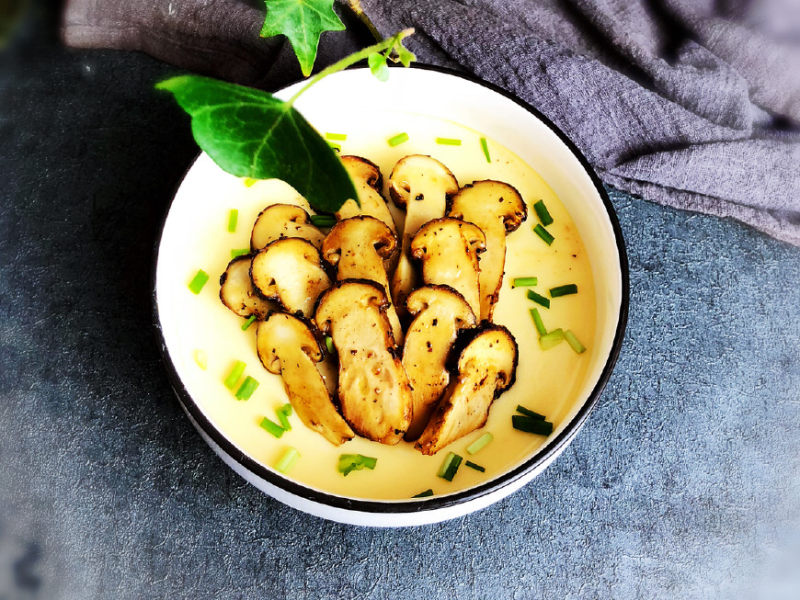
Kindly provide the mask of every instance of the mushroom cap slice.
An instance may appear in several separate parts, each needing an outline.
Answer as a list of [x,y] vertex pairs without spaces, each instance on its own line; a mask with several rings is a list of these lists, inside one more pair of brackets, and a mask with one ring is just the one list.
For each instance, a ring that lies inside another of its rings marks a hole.
[[447,368],[447,360],[460,330],[475,327],[477,318],[463,296],[449,286],[435,285],[420,288],[412,292],[407,299],[407,310],[415,317],[407,331],[402,361],[411,385],[414,404],[412,422],[405,436],[406,440],[415,440],[424,429],[434,408],[449,384],[450,378]]
[[[350,279],[366,279],[380,284],[389,295],[389,286],[384,261],[391,258],[397,252],[397,238],[390,228],[381,221],[371,216],[359,216],[342,220],[335,225],[323,241],[322,254],[325,261],[337,269],[337,280]],[[387,311],[395,340],[399,343],[403,340],[403,332],[395,308],[390,304]]]
[[411,244],[411,256],[422,262],[422,278],[426,285],[449,285],[463,296],[476,315],[480,315],[479,270],[478,256],[485,248],[485,238],[483,232],[474,224],[450,217],[445,217],[428,222],[418,231]]
[[504,272],[507,234],[516,230],[527,217],[527,207],[518,191],[509,184],[492,180],[476,181],[463,188],[453,197],[447,215],[474,223],[483,231],[486,239],[486,250],[480,257],[480,299],[481,305],[479,319],[491,321],[494,307],[498,299]]
[[262,296],[268,299],[277,300],[287,312],[310,316],[317,299],[322,292],[330,287],[331,281],[323,268],[320,253],[309,241],[298,238],[284,238],[273,241],[253,257],[250,274],[255,287]]
[[356,432],[369,439],[386,444],[396,444],[401,440],[411,421],[413,404],[411,389],[400,359],[385,312],[389,304],[384,289],[374,282],[365,280],[344,280],[336,283],[320,297],[315,320],[320,330],[331,336],[339,357],[338,395],[343,416]]
[[458,183],[452,172],[438,160],[426,155],[409,155],[398,161],[394,167],[389,179],[389,194],[397,206],[405,209],[405,215],[400,257],[392,279],[392,296],[397,306],[404,306],[407,295],[416,287],[417,279],[416,272],[411,262],[410,249],[411,240],[425,223],[444,216],[448,197],[458,191]]
[[259,251],[275,240],[292,237],[306,239],[319,249],[325,235],[311,223],[309,215],[304,209],[298,206],[287,204],[274,204],[267,207],[259,213],[252,230],[250,245],[253,252]]
[[423,454],[432,455],[454,441],[483,426],[487,419],[490,407],[494,399],[514,384],[518,357],[518,347],[513,335],[504,327],[486,323],[483,327],[464,333],[464,339],[469,340],[458,355],[456,379],[437,406],[416,446]]
[[265,320],[271,313],[281,309],[277,304],[259,296],[253,285],[250,275],[252,256],[246,255],[237,257],[230,261],[226,269],[220,277],[220,299],[225,306],[238,315],[245,317],[255,316],[259,320]]
[[322,360],[323,353],[312,330],[303,320],[284,313],[274,313],[266,321],[259,323],[257,334],[257,350],[259,358],[268,371],[281,376],[290,402],[303,423],[335,445],[340,445],[354,437],[354,433],[337,411],[322,377],[315,364]]
[[338,220],[342,220],[353,217],[363,215],[371,216],[383,222],[392,232],[396,232],[396,226],[388,206],[381,193],[383,179],[379,167],[363,157],[347,155],[340,158],[354,184],[358,195],[359,204],[351,199],[346,201],[335,214]]

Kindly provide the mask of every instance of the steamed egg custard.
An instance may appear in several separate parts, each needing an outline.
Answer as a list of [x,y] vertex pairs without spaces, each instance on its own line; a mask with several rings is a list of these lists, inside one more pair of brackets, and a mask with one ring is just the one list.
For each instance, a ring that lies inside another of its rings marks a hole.
[[[466,126],[423,116],[400,113],[368,124],[354,120],[326,123],[322,132],[339,149],[344,160],[358,188],[362,207],[348,201],[334,217],[319,217],[293,188],[278,180],[249,181],[220,172],[213,201],[201,201],[185,223],[185,245],[171,263],[169,293],[160,303],[178,303],[179,348],[170,354],[187,390],[213,425],[242,452],[289,479],[328,493],[363,499],[406,500],[418,495],[445,495],[478,485],[506,472],[532,455],[570,414],[585,383],[594,346],[596,306],[590,260],[570,215],[540,175],[512,152]],[[242,298],[239,290],[254,284],[263,292]],[[225,272],[222,301],[237,307],[237,315],[220,301],[219,278]],[[448,378],[434,368],[447,354]],[[491,211],[512,201],[518,203],[499,216]],[[426,181],[425,174],[438,165],[444,170]],[[337,388],[338,364],[346,377]],[[435,329],[440,347],[429,346]],[[482,426],[485,405],[492,404]],[[395,339],[396,352],[385,345]]]

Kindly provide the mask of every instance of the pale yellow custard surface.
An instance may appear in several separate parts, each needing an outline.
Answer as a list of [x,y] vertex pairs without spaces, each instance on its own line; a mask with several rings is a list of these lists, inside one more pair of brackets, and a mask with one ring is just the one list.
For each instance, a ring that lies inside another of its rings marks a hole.
[[[321,491],[354,498],[403,500],[430,488],[437,496],[460,491],[495,478],[534,454],[547,438],[514,430],[510,421],[518,404],[541,413],[557,427],[571,413],[586,382],[596,330],[594,288],[589,258],[568,212],[541,177],[513,153],[488,139],[491,164],[486,160],[480,144],[481,134],[461,125],[422,116],[399,114],[376,122],[350,121],[326,124],[334,128],[321,131],[347,134],[341,153],[364,156],[381,167],[385,183],[396,161],[411,153],[432,155],[451,169],[461,186],[482,179],[498,179],[516,187],[528,206],[528,218],[517,231],[508,235],[505,275],[494,320],[510,329],[519,344],[519,363],[514,386],[493,403],[486,425],[431,457],[420,454],[410,442],[388,447],[359,437],[337,448],[303,425],[294,414],[290,419],[293,428],[278,440],[258,425],[264,415],[277,422],[275,409],[288,401],[280,378],[265,371],[256,354],[255,325],[242,332],[243,319],[230,312],[219,300],[219,279],[231,257],[231,249],[248,248],[251,228],[259,212],[267,205],[281,202],[309,206],[291,187],[277,180],[251,182],[220,173],[215,202],[200,206],[181,226],[186,235],[179,255],[171,257],[173,277],[160,283],[159,304],[173,303],[179,339],[170,349],[171,357],[189,393],[214,426],[238,448],[270,469],[289,446],[297,448],[301,456],[286,477]],[[589,350],[578,356],[565,341],[548,351],[541,351],[529,309],[537,306],[547,329],[571,329]],[[552,299],[548,310],[526,298],[526,288],[511,289],[512,278],[538,276],[537,293],[549,298],[548,288],[570,283],[578,284],[578,294]],[[236,359],[246,363],[246,373],[261,383],[249,401],[238,401],[222,383]],[[341,453],[358,453],[378,458],[375,470],[354,471],[346,477],[337,471],[337,461]],[[451,483],[435,475],[449,450],[486,468],[485,474],[462,465]],[[556,239],[549,247],[532,231],[538,220],[532,205],[541,198],[555,221],[547,228]],[[211,276],[199,295],[194,295],[186,286],[200,268]],[[488,430],[495,440],[475,455],[468,455],[466,447]],[[230,209],[238,209],[238,227],[232,234],[226,230]],[[410,140],[390,148],[386,140],[400,132],[407,132]],[[437,145],[436,138],[461,139],[461,146]],[[194,360],[198,350],[205,354],[208,368],[202,370]],[[402,226],[402,213],[394,210],[397,222]]]

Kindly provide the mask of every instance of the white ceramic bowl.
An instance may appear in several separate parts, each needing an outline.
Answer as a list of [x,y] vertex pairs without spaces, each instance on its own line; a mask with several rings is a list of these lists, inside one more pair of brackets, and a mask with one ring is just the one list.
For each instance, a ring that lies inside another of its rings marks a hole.
[[[534,108],[490,84],[443,69],[421,66],[409,69],[393,69],[388,83],[378,83],[366,69],[353,69],[330,76],[308,91],[296,105],[310,122],[322,128],[331,114],[363,110],[365,106],[384,107],[462,123],[510,149],[537,170],[565,205],[579,231],[591,261],[595,289],[597,330],[588,378],[573,409],[543,446],[519,465],[479,485],[453,494],[416,500],[383,501],[349,498],[305,486],[272,470],[237,447],[209,418],[189,394],[171,353],[177,346],[181,331],[159,300],[166,295],[166,259],[187,235],[175,221],[205,189],[214,170],[209,158],[202,154],[185,177],[166,218],[158,248],[153,296],[156,326],[171,383],[185,412],[208,444],[234,470],[259,489],[281,502],[311,514],[346,523],[371,526],[406,526],[437,522],[467,514],[502,499],[532,480],[558,456],[577,433],[599,397],[618,356],[627,319],[628,299],[628,270],[623,238],[610,201],[587,161],[561,131]],[[292,85],[276,95],[287,99],[300,84]]]

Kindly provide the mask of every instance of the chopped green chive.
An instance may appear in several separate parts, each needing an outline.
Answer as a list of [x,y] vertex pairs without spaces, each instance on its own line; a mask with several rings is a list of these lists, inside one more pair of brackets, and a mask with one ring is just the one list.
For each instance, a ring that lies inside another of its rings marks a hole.
[[333,215],[317,214],[310,217],[311,223],[317,227],[325,227],[323,228],[331,227],[336,224],[336,219]]
[[546,227],[553,223],[553,219],[548,210],[543,200],[540,200],[534,204],[534,209],[542,225]]
[[238,221],[238,209],[231,209],[229,212],[228,223],[227,228],[228,232],[235,232],[237,227]]
[[547,245],[551,245],[555,238],[540,224],[537,224],[533,230]]
[[548,350],[558,345],[562,341],[564,340],[564,333],[562,329],[558,328],[540,337],[539,340],[540,347],[544,350]]
[[340,141],[344,141],[348,138],[346,134],[327,132],[325,133],[325,137],[327,140]]
[[342,454],[339,458],[337,468],[339,472],[346,476],[351,472],[355,470],[369,469],[372,470],[375,468],[377,462],[377,458],[369,457],[359,454]]
[[480,140],[481,147],[487,162],[491,164],[491,158],[489,150],[487,141],[485,137],[481,137]]
[[282,428],[287,431],[291,430],[292,428],[288,418],[292,413],[292,405],[287,403],[276,409],[276,414],[280,422]]
[[209,275],[201,269],[197,271],[197,272],[191,281],[188,285],[188,287],[192,293],[198,295],[209,279]]
[[253,186],[258,180],[253,178],[248,177],[243,180],[245,186],[249,188]]
[[409,136],[407,133],[403,132],[389,138],[387,142],[389,146],[394,147],[399,145],[409,140]]
[[342,150],[342,148],[340,144],[333,142],[328,142],[328,145],[333,149],[339,152],[343,151]]
[[335,350],[332,338],[329,336],[325,336],[324,340],[326,348],[328,354],[334,354]]
[[516,411],[520,413],[533,419],[540,420],[545,420],[545,416],[526,408],[521,405],[517,405]]
[[578,291],[577,285],[573,284],[568,284],[566,285],[558,286],[550,289],[549,292],[551,298],[561,297],[567,295],[576,294]]
[[273,421],[266,417],[263,417],[260,423],[260,427],[261,427],[276,438],[280,438],[284,434],[286,430],[282,427]]
[[433,496],[433,494],[434,494],[432,489],[428,489],[413,496],[411,497],[413,498],[421,498]]
[[290,446],[283,454],[279,460],[275,465],[276,470],[282,473],[287,473],[293,466],[300,456],[299,450]]
[[512,426],[516,429],[524,432],[541,435],[550,435],[553,430],[553,423],[545,420],[537,419],[522,415],[512,415]]
[[530,313],[534,322],[537,331],[540,336],[548,334],[538,309],[534,307],[535,308],[530,309]]
[[443,145],[460,146],[462,142],[460,139],[451,138],[447,138],[437,137],[435,140],[436,144]]
[[256,319],[256,315],[251,315],[243,324],[241,327],[242,330],[245,331],[249,328]]
[[243,401],[248,400],[259,386],[259,382],[255,379],[248,375],[238,389],[235,395],[238,400]]
[[476,454],[481,450],[493,440],[493,435],[488,432],[482,435],[469,445],[466,449],[469,454]]
[[244,362],[237,360],[234,364],[231,370],[228,375],[225,379],[224,384],[227,388],[232,390],[237,384],[242,376],[247,365]]
[[536,286],[538,283],[538,277],[522,277],[520,278],[514,278],[512,281],[512,288],[521,287],[527,287]]
[[452,452],[449,452],[437,473],[438,476],[447,480],[448,481],[452,481],[462,461],[462,457]]
[[582,344],[571,330],[564,331],[564,337],[568,343],[577,354],[583,353],[586,349],[584,345]]
[[249,254],[250,250],[249,248],[239,248],[237,249],[231,249],[231,259],[234,259],[240,256],[243,256]]
[[465,462],[465,466],[469,467],[480,472],[485,472],[486,469],[484,467],[472,462],[468,460]]
[[549,309],[550,305],[550,301],[549,299],[538,294],[532,290],[528,290],[527,295],[528,298],[544,307]]
[[195,362],[199,368],[203,370],[207,370],[207,356],[206,352],[200,349],[195,349],[193,353],[193,357]]

